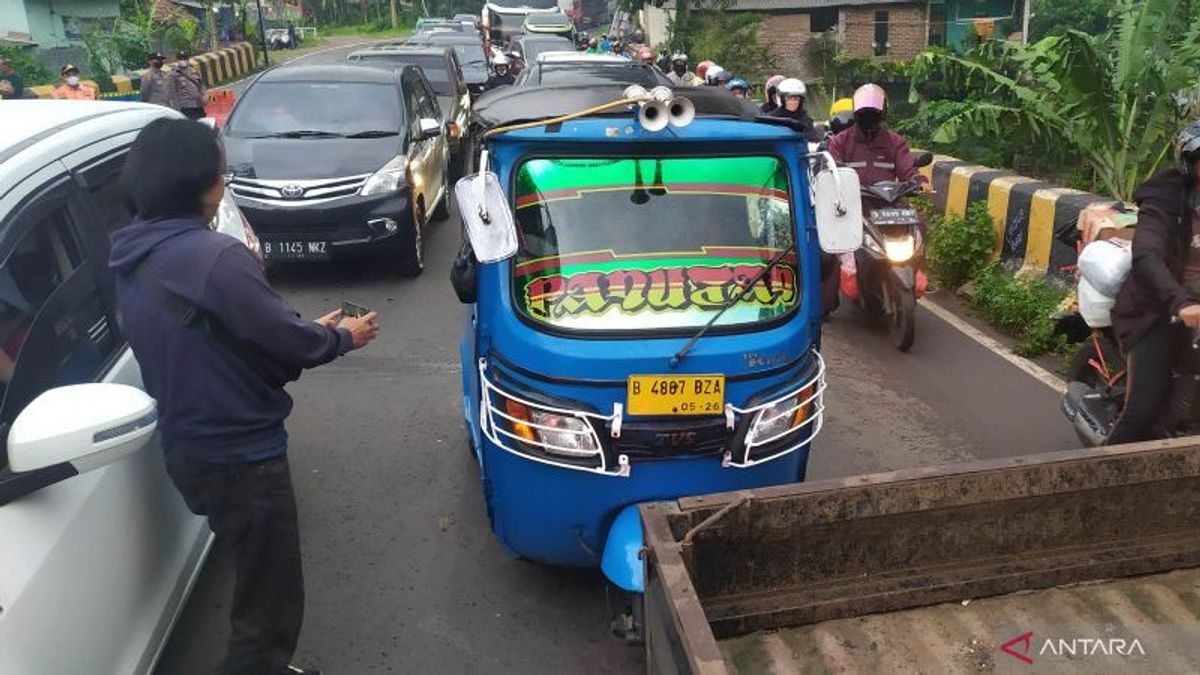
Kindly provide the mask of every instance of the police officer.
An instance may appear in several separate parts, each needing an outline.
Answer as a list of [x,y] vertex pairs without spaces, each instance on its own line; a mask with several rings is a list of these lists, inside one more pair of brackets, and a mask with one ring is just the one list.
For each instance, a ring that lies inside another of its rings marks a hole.
[[178,105],[175,99],[173,76],[162,68],[166,59],[163,54],[156,52],[149,57],[149,67],[144,73],[141,79],[140,91],[141,101],[170,108],[178,109]]
[[205,116],[204,109],[207,91],[202,74],[188,61],[188,53],[184,50],[180,50],[177,54],[177,61],[171,74],[176,105],[183,114],[195,121]]

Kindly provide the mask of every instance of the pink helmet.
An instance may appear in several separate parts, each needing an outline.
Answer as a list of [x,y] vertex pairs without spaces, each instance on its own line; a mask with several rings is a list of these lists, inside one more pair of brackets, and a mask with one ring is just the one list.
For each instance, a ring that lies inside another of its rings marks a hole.
[[777,74],[772,76],[765,81],[764,87],[764,91],[767,91],[777,86],[785,77]]
[[887,111],[887,99],[885,91],[878,85],[874,84],[865,84],[857,89],[853,96],[853,108],[856,113],[861,110],[870,109],[875,109],[882,113]]

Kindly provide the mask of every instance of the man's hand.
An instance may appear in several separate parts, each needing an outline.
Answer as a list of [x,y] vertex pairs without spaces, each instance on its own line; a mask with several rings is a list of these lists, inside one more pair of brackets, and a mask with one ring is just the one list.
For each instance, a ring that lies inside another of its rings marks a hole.
[[377,337],[379,331],[376,321],[378,314],[373,311],[360,318],[346,317],[338,323],[337,327],[348,329],[352,336],[352,349],[359,349],[365,346]]
[[1200,304],[1192,304],[1181,309],[1178,314],[1179,318],[1188,328],[1194,329],[1200,329]]
[[331,328],[337,327],[343,316],[341,309],[338,309],[315,320],[315,322],[323,326]]

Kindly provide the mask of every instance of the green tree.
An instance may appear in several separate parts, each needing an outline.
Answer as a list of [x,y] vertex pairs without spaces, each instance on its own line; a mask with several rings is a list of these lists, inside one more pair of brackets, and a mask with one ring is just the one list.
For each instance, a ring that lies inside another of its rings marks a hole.
[[1115,198],[1129,200],[1137,186],[1159,168],[1171,150],[1173,136],[1185,121],[1179,95],[1200,84],[1200,3],[1196,0],[1121,0],[1114,11],[1117,20],[1110,35],[1101,38],[1073,29],[1028,45],[987,42],[959,57],[938,49],[920,54],[913,63],[911,100],[922,98],[917,85],[939,80],[943,97],[971,102],[942,119],[931,140],[949,144],[968,137],[996,137],[1034,147],[1055,147],[1067,150],[1092,172],[1095,183]]
[[1109,10],[1113,6],[1110,0],[1032,0],[1030,27],[1031,38],[1036,39],[1054,35],[1061,35],[1070,30],[1078,30],[1095,35],[1105,33],[1110,26]]

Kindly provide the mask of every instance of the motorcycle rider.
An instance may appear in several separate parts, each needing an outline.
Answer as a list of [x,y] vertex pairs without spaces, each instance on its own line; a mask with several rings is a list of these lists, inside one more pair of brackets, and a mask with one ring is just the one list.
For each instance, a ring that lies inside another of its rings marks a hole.
[[688,71],[688,58],[686,53],[678,52],[672,55],[671,72],[666,75],[675,86],[686,86],[690,87],[697,86],[701,83],[699,79],[695,74]]
[[1194,121],[1180,133],[1176,142],[1176,166],[1159,173],[1141,185],[1133,195],[1139,208],[1132,249],[1132,267],[1118,294],[1112,313],[1113,328],[1126,361],[1126,399],[1124,408],[1107,440],[1108,445],[1149,440],[1169,395],[1177,329],[1171,323],[1172,316],[1192,330],[1200,329],[1200,121]]
[[814,142],[819,140],[814,123],[805,108],[806,86],[802,81],[796,78],[785,78],[778,83],[776,91],[781,105],[771,112],[771,116],[788,118],[798,122],[803,128],[803,132],[807,139]]
[[760,109],[763,114],[772,114],[779,106],[777,90],[778,84],[786,77],[777,74],[770,77],[764,84],[764,101],[761,106]]
[[509,58],[502,53],[493,58],[493,74],[489,76],[485,84],[485,89],[490,90],[500,86],[511,85],[515,83],[515,76],[510,72],[509,63]]
[[[914,157],[903,137],[889,128],[884,124],[887,108],[886,92],[876,84],[866,84],[856,90],[853,97],[854,125],[838,133],[830,142],[828,150],[838,164],[855,169],[863,186],[885,181],[912,181],[918,183],[925,192],[932,190],[928,180],[914,165]],[[925,234],[924,222],[920,229]]]
[[726,89],[736,97],[738,98],[747,99],[749,96],[749,85],[743,78],[734,78],[726,85]]

